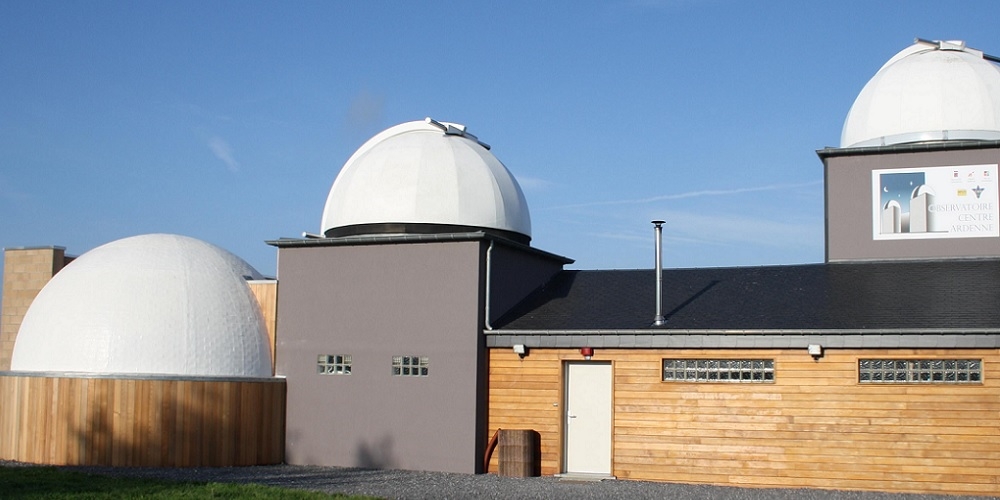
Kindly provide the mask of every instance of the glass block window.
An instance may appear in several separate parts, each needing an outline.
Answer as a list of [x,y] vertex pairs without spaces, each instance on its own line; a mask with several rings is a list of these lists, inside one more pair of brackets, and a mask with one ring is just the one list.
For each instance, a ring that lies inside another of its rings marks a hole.
[[327,375],[350,375],[352,371],[352,359],[351,355],[319,355],[317,365],[317,373]]
[[774,359],[662,359],[663,369],[662,380],[668,382],[765,383],[774,383]]
[[392,376],[412,376],[423,377],[428,376],[428,357],[410,356],[393,356],[392,361]]
[[945,384],[982,383],[982,362],[978,359],[859,359],[858,366],[860,383],[940,383]]

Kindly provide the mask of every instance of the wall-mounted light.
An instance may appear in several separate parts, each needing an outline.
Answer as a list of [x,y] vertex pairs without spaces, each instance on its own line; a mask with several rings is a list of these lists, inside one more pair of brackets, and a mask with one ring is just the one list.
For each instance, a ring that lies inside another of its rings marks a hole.
[[583,356],[585,360],[591,360],[593,355],[594,351],[592,347],[584,347],[580,349],[580,352],[582,356]]
[[517,354],[519,357],[523,359],[527,354],[527,349],[525,345],[523,344],[514,344],[513,347],[513,352]]
[[808,352],[813,358],[815,360],[817,360],[823,356],[823,347],[818,344],[809,344],[807,348]]

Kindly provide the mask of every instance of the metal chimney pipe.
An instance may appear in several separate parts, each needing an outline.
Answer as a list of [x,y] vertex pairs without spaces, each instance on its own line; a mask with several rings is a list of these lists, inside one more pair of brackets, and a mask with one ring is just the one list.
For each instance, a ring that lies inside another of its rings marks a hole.
[[665,324],[665,320],[662,313],[662,226],[665,221],[661,220],[653,220],[655,235],[655,258],[656,280],[656,304],[654,320],[651,326],[661,326]]

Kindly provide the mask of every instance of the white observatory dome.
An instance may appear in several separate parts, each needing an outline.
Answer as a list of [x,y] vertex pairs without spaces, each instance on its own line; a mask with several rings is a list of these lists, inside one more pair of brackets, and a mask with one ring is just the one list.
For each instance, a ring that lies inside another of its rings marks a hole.
[[873,76],[860,93],[849,112],[842,131],[841,147],[868,147],[927,141],[956,140],[1000,140],[1000,67],[995,63],[996,59],[968,47],[962,41],[942,41],[932,42],[920,40],[895,55]]
[[72,372],[111,374],[153,374],[186,376],[271,377],[270,350],[261,310],[245,280],[262,278],[248,263],[223,249],[190,237],[162,234],[151,234],[121,239],[93,249],[71,262],[48,282],[26,312],[15,342],[10,369],[17,371]]
[[387,129],[367,141],[346,162],[332,185],[324,210],[320,230],[327,237],[382,233],[433,233],[487,230],[527,244],[531,236],[530,219],[526,200],[515,178],[490,151],[488,146],[466,131],[464,126],[450,123],[440,123],[428,118],[424,121],[407,122]]

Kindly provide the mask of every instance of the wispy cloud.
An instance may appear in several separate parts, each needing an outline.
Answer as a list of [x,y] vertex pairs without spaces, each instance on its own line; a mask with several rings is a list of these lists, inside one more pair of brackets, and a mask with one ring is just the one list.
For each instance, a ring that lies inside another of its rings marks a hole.
[[822,185],[822,180],[804,183],[790,184],[775,184],[762,186],[730,189],[717,189],[701,190],[648,197],[594,202],[548,207],[554,209],[581,208],[603,206],[637,204],[705,197],[728,196],[747,193],[774,191],[781,191]]
[[726,244],[733,243],[757,245],[767,247],[809,246],[822,239],[822,225],[814,221],[797,218],[788,218],[779,220],[728,213],[711,214],[677,213],[668,216],[674,221],[672,225],[676,227],[678,236],[687,237],[701,241]]
[[[597,238],[640,243],[644,248],[651,240],[651,235],[647,232],[636,232],[632,233],[628,232],[590,232],[586,235]],[[704,239],[681,236],[674,234],[669,234],[669,240],[673,242],[694,243],[705,243]]]
[[207,145],[213,154],[220,160],[225,163],[230,172],[239,172],[239,164],[234,157],[230,146],[223,138],[216,136],[208,138]]
[[[669,241],[677,243],[691,243],[707,245],[751,245],[765,247],[788,247],[811,246],[816,241],[821,241],[822,226],[813,221],[800,217],[791,217],[781,220],[730,213],[720,213],[710,214],[681,211],[671,211],[661,215],[669,222],[665,227],[664,237]],[[627,241],[647,242],[651,236],[644,229],[626,230],[615,229],[589,232],[589,235],[597,238]]]
[[30,199],[30,195],[17,190],[4,178],[0,177],[0,200],[16,203],[24,202]]

